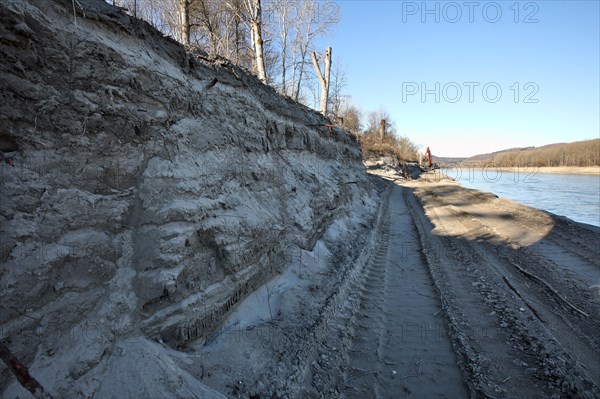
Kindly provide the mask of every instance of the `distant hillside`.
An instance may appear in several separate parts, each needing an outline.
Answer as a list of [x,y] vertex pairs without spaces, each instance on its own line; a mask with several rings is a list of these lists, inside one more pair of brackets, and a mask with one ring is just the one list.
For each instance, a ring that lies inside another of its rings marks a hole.
[[570,143],[558,143],[537,147],[514,148],[487,154],[479,154],[464,160],[463,162],[477,162],[491,164],[498,166],[505,167],[529,165],[542,166],[593,166],[600,165],[600,139],[589,140]]
[[512,148],[494,152],[475,155],[471,157],[465,159],[465,161],[478,161],[489,160],[498,155],[510,152],[517,152],[529,150],[536,148],[534,147],[522,147],[520,148]]
[[436,156],[435,154],[432,156],[434,161],[438,166],[442,168],[455,166],[460,164],[468,158],[460,157],[442,157]]

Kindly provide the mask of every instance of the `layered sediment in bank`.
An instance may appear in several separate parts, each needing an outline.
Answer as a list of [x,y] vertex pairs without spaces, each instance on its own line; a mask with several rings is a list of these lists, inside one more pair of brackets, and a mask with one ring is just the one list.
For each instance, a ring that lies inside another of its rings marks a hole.
[[[209,59],[200,52],[191,53],[147,24],[100,0],[6,0],[0,5],[1,165],[0,337],[56,397],[220,397],[169,357],[168,352],[209,338],[243,299],[290,264],[294,251],[311,251],[332,224],[341,220],[357,226],[353,234],[366,227],[375,212],[375,195],[365,173],[358,142],[341,129],[320,126],[331,123],[316,112],[279,95],[250,74],[222,59]],[[27,395],[2,364],[0,392],[6,398]]]

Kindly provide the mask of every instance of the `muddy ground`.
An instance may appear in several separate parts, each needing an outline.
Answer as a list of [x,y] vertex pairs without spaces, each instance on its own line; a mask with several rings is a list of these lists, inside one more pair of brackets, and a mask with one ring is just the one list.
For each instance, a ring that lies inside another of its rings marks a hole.
[[[243,309],[231,323],[205,345],[191,348],[185,356],[190,372],[201,370],[201,382],[232,397],[266,397],[431,398],[436,397],[545,398],[574,397],[591,398],[600,396],[600,338],[600,309],[598,228],[574,222],[479,191],[466,189],[439,174],[427,173],[417,180],[408,181],[392,176],[389,170],[370,174],[381,195],[379,214],[371,236],[352,241],[353,246],[316,250],[294,266],[305,272],[279,300],[269,304],[274,288],[293,281],[284,275],[252,300],[251,306]],[[263,298],[264,317],[248,316],[249,309],[259,309]]]

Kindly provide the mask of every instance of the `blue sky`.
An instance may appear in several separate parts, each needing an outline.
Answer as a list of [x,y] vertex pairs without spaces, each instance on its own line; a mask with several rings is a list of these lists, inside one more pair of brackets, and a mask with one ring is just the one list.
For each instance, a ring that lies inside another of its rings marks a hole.
[[[352,96],[352,101],[366,112],[383,108],[389,112],[396,125],[398,133],[407,136],[422,146],[430,146],[434,154],[441,156],[466,156],[513,147],[536,146],[557,142],[567,142],[600,137],[599,26],[600,13],[598,1],[549,1],[523,2],[507,1],[488,2],[484,1],[430,2],[424,6],[433,13],[426,13],[421,1],[346,1],[337,1],[341,12],[341,19],[328,36],[320,39],[319,46],[333,46],[333,60],[339,59],[347,72],[348,82],[345,92]],[[423,88],[432,92],[422,97]]]

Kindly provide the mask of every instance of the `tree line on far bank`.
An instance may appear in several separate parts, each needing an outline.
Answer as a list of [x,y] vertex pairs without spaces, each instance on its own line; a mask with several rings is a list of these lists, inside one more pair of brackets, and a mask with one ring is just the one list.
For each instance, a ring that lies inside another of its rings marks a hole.
[[570,143],[553,144],[541,147],[520,149],[511,151],[505,151],[495,154],[486,160],[486,164],[502,167],[526,166],[549,167],[565,167],[569,166],[586,167],[600,165],[600,139],[589,140]]

